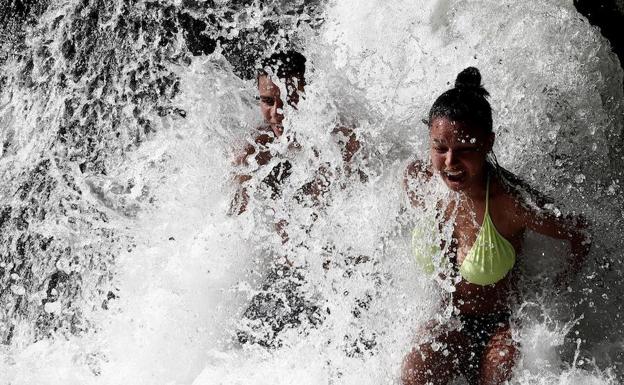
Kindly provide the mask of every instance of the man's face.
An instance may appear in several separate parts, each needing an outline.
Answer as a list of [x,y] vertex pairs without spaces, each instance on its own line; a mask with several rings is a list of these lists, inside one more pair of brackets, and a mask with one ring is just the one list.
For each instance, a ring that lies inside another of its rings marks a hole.
[[[260,75],[258,78],[258,87],[260,102],[260,107],[262,115],[265,121],[271,128],[278,138],[283,132],[282,122],[284,117],[283,112],[284,105],[279,87],[272,81],[268,75]],[[303,77],[298,76],[295,76],[279,80],[285,84],[287,92],[287,102],[291,107],[296,108],[299,101],[300,94],[303,93],[305,84]]]

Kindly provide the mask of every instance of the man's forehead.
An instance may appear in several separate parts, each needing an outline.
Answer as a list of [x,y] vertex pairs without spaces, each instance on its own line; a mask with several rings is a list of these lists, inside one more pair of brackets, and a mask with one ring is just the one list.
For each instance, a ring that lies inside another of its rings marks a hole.
[[305,82],[304,77],[297,75],[292,75],[284,77],[271,76],[266,74],[263,74],[258,76],[259,83],[263,83],[271,85],[276,85],[276,83],[287,84],[297,84]]
[[264,75],[259,78],[258,85],[258,89],[262,92],[279,93],[279,88],[271,79],[267,76]]

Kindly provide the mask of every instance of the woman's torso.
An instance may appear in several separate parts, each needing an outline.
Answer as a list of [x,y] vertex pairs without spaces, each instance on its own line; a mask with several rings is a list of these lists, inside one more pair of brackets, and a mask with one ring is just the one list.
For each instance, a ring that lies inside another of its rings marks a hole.
[[[464,279],[456,281],[455,288],[452,299],[454,305],[463,314],[473,314],[478,315],[505,312],[509,310],[509,303],[515,289],[515,280],[517,268],[514,268],[501,280],[493,284],[483,286],[471,283]],[[452,242],[446,253],[447,260],[451,261],[455,274],[459,275],[458,270],[475,243],[478,234],[483,222],[485,211],[485,199],[478,201],[451,201],[445,212],[445,220],[454,219]],[[517,199],[503,187],[498,180],[492,177],[489,196],[489,214],[499,234],[512,244],[517,256],[520,254],[525,227],[521,218]]]

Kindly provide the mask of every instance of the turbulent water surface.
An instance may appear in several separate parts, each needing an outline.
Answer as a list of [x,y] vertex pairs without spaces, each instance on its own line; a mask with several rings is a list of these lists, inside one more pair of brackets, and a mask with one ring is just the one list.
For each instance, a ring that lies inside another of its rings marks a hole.
[[[426,158],[427,128],[421,123],[436,95],[448,88],[460,70],[473,64],[481,70],[494,110],[498,162],[556,200],[560,211],[582,213],[592,224],[596,242],[578,280],[565,295],[553,295],[551,281],[567,252],[566,245],[529,233],[522,260],[524,303],[514,311],[523,326],[513,334],[523,350],[512,381],[522,384],[617,384],[624,378],[623,287],[624,128],[622,70],[608,43],[567,0],[488,0],[283,2],[50,0],[34,19],[4,28],[13,35],[3,43],[0,103],[0,340],[0,384],[396,384],[403,356],[411,347],[416,326],[434,315],[437,298],[431,282],[414,264],[410,243],[411,228],[426,225],[426,213],[409,207],[401,186],[402,172],[411,158]],[[296,134],[302,149],[290,151],[286,142],[273,143],[274,161],[287,156],[293,166],[280,198],[268,199],[260,184],[252,185],[249,209],[241,215],[227,215],[234,192],[232,161],[260,123],[255,96],[254,59],[281,47],[296,48],[308,57],[307,93],[297,112],[287,108],[286,131]],[[286,259],[292,264],[297,294],[311,310],[272,340],[273,348],[239,343],[243,314],[256,294],[272,290],[263,284]],[[353,127],[363,145],[350,164],[344,165],[334,131],[336,126]],[[329,190],[317,204],[300,198],[298,191],[319,169],[328,170]],[[283,218],[289,239],[284,245],[273,224]]]

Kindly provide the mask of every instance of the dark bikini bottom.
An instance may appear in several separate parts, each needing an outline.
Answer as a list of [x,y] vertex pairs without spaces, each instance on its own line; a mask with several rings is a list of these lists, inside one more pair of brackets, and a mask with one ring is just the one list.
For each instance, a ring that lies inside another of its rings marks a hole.
[[457,316],[462,325],[462,333],[470,339],[469,350],[469,355],[467,365],[463,365],[462,371],[470,384],[474,384],[478,383],[479,368],[487,345],[497,330],[503,327],[510,325],[510,314],[506,312],[484,315],[475,315],[461,314]]

